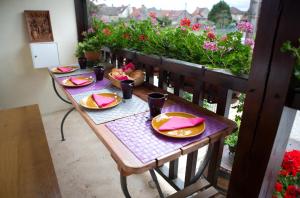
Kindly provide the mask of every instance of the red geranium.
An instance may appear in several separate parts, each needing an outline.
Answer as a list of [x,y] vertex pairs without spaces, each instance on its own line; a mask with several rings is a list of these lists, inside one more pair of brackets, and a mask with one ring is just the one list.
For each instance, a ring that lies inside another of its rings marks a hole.
[[291,197],[296,198],[297,194],[296,195],[297,190],[296,192],[296,187],[294,185],[290,185],[289,187],[288,185],[285,195],[285,197]]
[[216,36],[214,32],[211,31],[207,33],[207,37],[212,40],[216,39]]
[[128,33],[124,33],[126,34],[123,34],[123,38],[128,40],[129,38],[130,40],[130,35]]
[[180,24],[182,26],[190,27],[191,22],[190,19],[189,19],[185,17],[186,18],[181,19]]
[[278,182],[275,184],[275,188],[277,192],[281,192],[282,191],[283,185],[280,183]]
[[107,36],[111,35],[111,33],[110,29],[106,28],[105,27],[102,31],[103,34]]
[[201,26],[201,24],[197,23],[193,25],[192,28],[193,31],[199,31]]
[[275,190],[273,194],[274,197],[281,198],[295,198],[300,195],[300,151],[298,150],[292,150],[294,151],[287,152],[285,153],[280,171],[277,179],[277,183],[275,185]]
[[145,35],[143,34],[142,33],[139,37],[140,42],[141,41],[145,41],[147,39]]

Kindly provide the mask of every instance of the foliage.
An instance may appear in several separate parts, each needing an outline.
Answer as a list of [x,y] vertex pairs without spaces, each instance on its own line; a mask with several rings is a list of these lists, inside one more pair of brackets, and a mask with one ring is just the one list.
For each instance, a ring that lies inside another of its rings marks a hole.
[[229,5],[224,1],[221,0],[220,2],[214,5],[208,15],[208,20],[209,20],[215,23],[217,26],[222,28],[225,27],[231,23],[232,23],[232,18]]
[[[92,28],[85,33],[84,46],[85,51],[89,48],[93,47],[98,50],[100,46],[107,46],[113,51],[125,48],[142,52],[146,54],[153,54],[195,63],[204,65],[211,68],[222,68],[230,70],[233,74],[247,74],[249,70],[252,47],[251,42],[243,44],[242,42],[243,30],[239,30],[223,35],[216,34],[213,28],[199,24],[192,24],[188,18],[181,19],[181,26],[177,27],[161,27],[158,19],[154,14],[148,20],[138,21],[133,20],[127,21],[120,21],[109,24],[94,18]],[[97,46],[94,41],[98,39]]]
[[275,189],[273,194],[273,198],[295,198],[300,196],[300,151],[298,150],[292,150],[294,151],[286,152],[284,156],[284,157],[278,177],[275,185]]
[[78,59],[79,58],[84,57],[84,53],[85,49],[84,43],[80,42],[79,42],[76,48],[75,55]]
[[240,94],[239,98],[238,99],[238,104],[232,108],[236,109],[237,112],[235,116],[235,122],[236,122],[238,126],[238,130],[235,132],[226,137],[224,144],[229,146],[231,147],[235,147],[237,145],[238,139],[239,130],[241,122],[242,115],[244,103],[245,98],[245,94]]
[[[281,49],[282,52],[287,52],[291,54],[296,60],[294,70],[294,75],[299,81],[300,79],[300,45],[298,47],[294,47],[291,43],[291,41],[286,41],[283,45]],[[299,43],[300,44],[300,37],[298,41]]]
[[171,25],[172,24],[172,20],[168,17],[166,16],[162,16],[164,17],[158,17],[157,20],[160,26],[162,27],[166,27]]

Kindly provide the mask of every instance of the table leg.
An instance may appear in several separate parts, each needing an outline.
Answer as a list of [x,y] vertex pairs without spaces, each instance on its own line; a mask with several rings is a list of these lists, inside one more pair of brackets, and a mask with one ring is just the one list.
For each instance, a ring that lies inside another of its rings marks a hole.
[[70,113],[76,108],[72,107],[64,116],[62,120],[60,130],[61,128],[61,133],[62,141],[65,141],[63,129],[63,127],[65,120]]
[[164,198],[164,196],[160,187],[159,183],[157,179],[157,177],[153,169],[149,170],[149,171],[154,182],[157,188],[160,198]]
[[219,140],[213,143],[212,144],[211,159],[209,163],[207,176],[207,180],[214,186],[216,186],[217,182],[217,179],[221,162],[223,152],[224,144],[224,137]]
[[179,159],[178,159],[171,161],[169,164],[169,178],[172,179],[176,179],[178,176],[178,171]]
[[120,181],[122,190],[125,197],[126,198],[131,198],[131,197],[128,191],[127,184],[127,177],[122,175],[121,173],[120,175]]
[[56,88],[55,81],[53,77],[52,78],[51,77],[52,81],[53,88],[57,96],[64,102],[68,104],[70,104],[72,103],[68,101],[61,96],[58,92]]
[[185,176],[184,187],[185,187],[191,184],[191,180],[193,176],[194,177],[196,169],[197,159],[198,154],[198,150],[194,151],[193,152],[188,154],[187,156],[186,167]]

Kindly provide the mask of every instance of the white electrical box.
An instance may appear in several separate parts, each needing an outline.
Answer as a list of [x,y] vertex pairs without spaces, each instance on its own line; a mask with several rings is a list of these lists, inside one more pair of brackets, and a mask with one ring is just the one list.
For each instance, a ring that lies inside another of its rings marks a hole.
[[56,66],[60,65],[59,58],[57,43],[53,42],[43,42],[41,43],[30,43],[30,46],[33,63],[34,68],[44,68]]

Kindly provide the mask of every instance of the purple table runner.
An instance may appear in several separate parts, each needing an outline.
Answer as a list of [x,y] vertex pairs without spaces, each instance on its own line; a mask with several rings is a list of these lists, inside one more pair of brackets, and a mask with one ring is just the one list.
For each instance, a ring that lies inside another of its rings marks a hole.
[[[82,93],[91,91],[103,89],[104,88],[111,84],[109,80],[105,78],[101,81],[98,81],[86,86],[74,88],[66,88],[65,86],[65,90],[72,95],[76,95]],[[95,80],[95,74],[93,73],[85,73],[87,74],[82,74],[74,76],[74,77],[79,76],[83,76],[87,77],[92,76]],[[66,77],[61,77],[57,78],[57,81],[60,83],[64,80],[70,77],[68,76],[64,76]]]
[[224,129],[227,128],[227,125],[209,116],[207,116],[189,107],[181,105],[173,105],[163,109],[163,112],[184,112],[193,114],[200,117],[204,117],[206,120],[206,128],[204,132],[200,135],[192,138],[184,139],[178,139],[166,137],[159,134],[154,131],[151,126],[151,122],[147,120],[148,112],[135,115],[124,118],[107,123],[106,125],[112,132],[141,162],[146,163],[156,159],[171,152],[181,148],[196,141],[199,141]]

